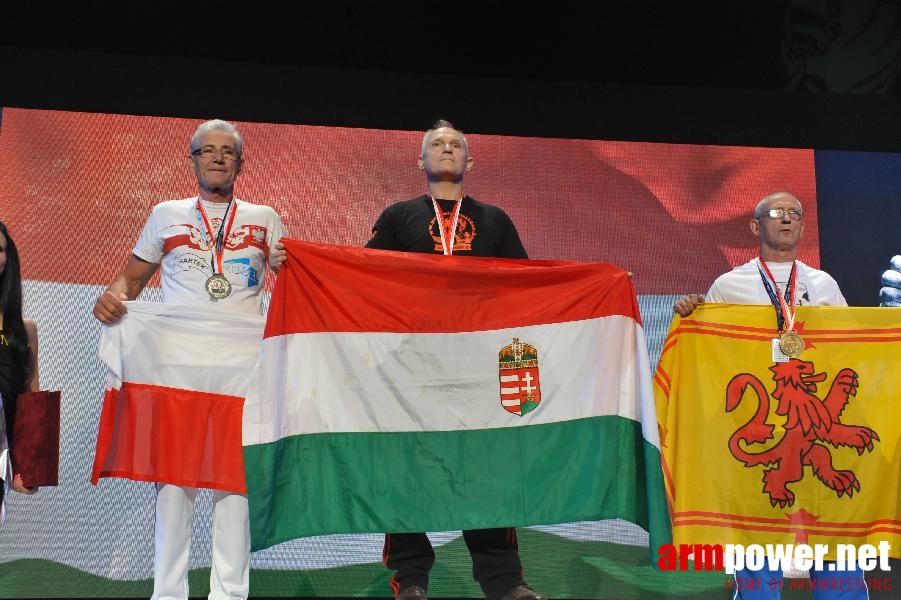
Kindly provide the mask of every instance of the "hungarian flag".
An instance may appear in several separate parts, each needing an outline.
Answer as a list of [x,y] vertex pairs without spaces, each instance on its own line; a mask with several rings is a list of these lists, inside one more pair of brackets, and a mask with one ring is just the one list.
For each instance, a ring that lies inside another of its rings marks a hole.
[[96,485],[100,477],[120,477],[140,481],[158,482],[242,493],[246,491],[241,442],[242,411],[247,383],[259,354],[264,324],[262,316],[206,307],[147,302],[126,302],[128,313],[119,323],[102,329],[99,353],[107,368],[108,382],[101,413],[91,482]]
[[289,257],[273,291],[258,370],[248,389],[243,431],[253,549],[261,549],[293,538],[330,533],[437,531],[622,518],[649,530],[654,545],[669,539],[647,350],[634,290],[626,272],[612,265],[428,255],[331,246],[284,240]]
[[795,330],[803,337],[805,348],[797,358],[774,360],[775,314],[771,306],[704,305],[686,319],[674,318],[654,379],[668,500],[672,514],[675,544],[827,544],[833,553],[837,544],[875,544],[887,540],[895,557],[901,547],[901,505],[897,500],[901,474],[898,468],[901,433],[901,393],[897,384],[901,363],[901,309],[871,308],[798,307]]

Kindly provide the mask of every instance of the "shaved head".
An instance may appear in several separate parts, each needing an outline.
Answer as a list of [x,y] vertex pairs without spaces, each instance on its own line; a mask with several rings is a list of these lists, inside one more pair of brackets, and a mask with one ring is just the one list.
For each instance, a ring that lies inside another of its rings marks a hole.
[[800,201],[793,195],[787,192],[782,191],[772,193],[764,197],[755,207],[753,218],[757,219],[764,215],[771,207],[772,204],[780,200],[790,200],[794,202],[799,210],[803,210]]

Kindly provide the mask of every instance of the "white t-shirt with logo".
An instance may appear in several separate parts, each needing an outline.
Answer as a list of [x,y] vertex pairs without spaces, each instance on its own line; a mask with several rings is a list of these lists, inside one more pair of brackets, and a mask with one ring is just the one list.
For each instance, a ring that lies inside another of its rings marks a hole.
[[[764,287],[756,258],[716,278],[705,298],[705,302],[760,305],[770,305],[771,301]],[[798,267],[795,305],[830,306],[848,306],[841,292],[837,283],[829,274],[797,261]],[[778,294],[784,297],[793,262],[765,262],[778,285]]]
[[258,314],[262,314],[262,294],[268,260],[274,245],[285,234],[281,219],[271,207],[249,203],[235,198],[236,212],[229,234],[224,240],[223,273],[232,285],[230,296],[220,300],[213,300],[206,291],[206,281],[213,273],[212,260],[215,237],[229,204],[203,201],[204,208],[212,224],[212,236],[208,235],[197,206],[198,197],[165,201],[154,207],[133,251],[135,256],[148,262],[161,264],[162,301],[167,303],[220,305],[230,310]]

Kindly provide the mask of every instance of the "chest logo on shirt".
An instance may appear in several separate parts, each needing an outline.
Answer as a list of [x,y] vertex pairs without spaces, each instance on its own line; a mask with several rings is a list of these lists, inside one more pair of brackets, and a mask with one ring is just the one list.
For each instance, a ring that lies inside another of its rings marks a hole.
[[[453,251],[471,251],[473,241],[477,234],[474,222],[468,217],[460,213],[458,219],[457,226],[454,237]],[[429,223],[429,234],[435,243],[435,251],[439,253],[443,253],[443,248],[441,240],[441,231],[437,222],[437,217],[433,217]],[[452,219],[452,213],[442,213],[443,223],[445,231],[449,229],[453,226]]]
[[499,387],[501,404],[505,410],[522,417],[537,408],[541,401],[538,362],[538,351],[534,346],[521,342],[519,338],[513,338],[513,342],[500,350],[498,355],[499,365]]
[[[810,305],[810,297],[808,289],[804,282],[798,282],[796,290],[796,305],[805,306]],[[780,295],[785,296],[787,282],[777,282],[777,286]]]
[[[266,243],[266,237],[267,231],[266,227],[251,224],[247,224],[235,228],[224,242],[225,249],[231,251],[252,247],[260,249],[265,255],[268,261],[268,247]],[[185,232],[166,237],[163,249],[164,254],[178,247],[186,246],[195,250],[206,252],[210,251],[210,241],[203,232],[191,223],[179,225],[173,227],[180,228]],[[220,219],[214,219],[212,224],[215,231],[218,227]]]

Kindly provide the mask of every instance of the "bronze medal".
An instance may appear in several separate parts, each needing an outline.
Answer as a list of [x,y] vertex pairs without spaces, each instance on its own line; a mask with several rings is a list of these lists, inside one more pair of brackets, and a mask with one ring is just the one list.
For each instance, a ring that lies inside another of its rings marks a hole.
[[221,300],[226,298],[230,295],[232,287],[228,279],[222,273],[217,273],[207,278],[205,285],[206,290],[212,300]]
[[783,353],[788,356],[794,358],[800,355],[805,347],[805,343],[802,337],[794,330],[789,330],[782,334],[779,339],[779,346]]

